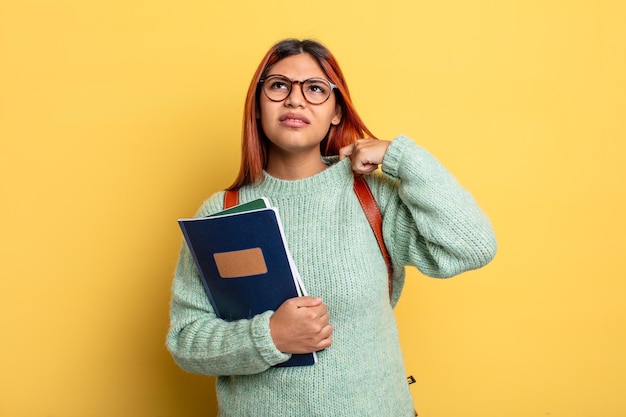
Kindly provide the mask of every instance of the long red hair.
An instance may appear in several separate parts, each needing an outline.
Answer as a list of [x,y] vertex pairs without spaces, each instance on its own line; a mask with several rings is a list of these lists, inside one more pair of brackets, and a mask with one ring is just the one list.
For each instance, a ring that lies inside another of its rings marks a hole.
[[256,70],[249,87],[245,103],[243,119],[241,163],[239,172],[235,182],[227,189],[236,189],[246,185],[258,182],[263,179],[263,170],[267,165],[268,140],[263,131],[257,115],[259,111],[259,95],[261,91],[259,82],[277,62],[289,56],[305,53],[311,55],[318,63],[330,81],[337,86],[335,90],[336,100],[341,109],[342,118],[338,125],[331,125],[327,135],[319,145],[322,156],[337,155],[342,147],[352,143],[358,139],[366,137],[375,138],[371,131],[367,128],[357,113],[352,103],[346,82],[337,61],[329,50],[319,42],[311,40],[286,39],[277,43],[268,51]]

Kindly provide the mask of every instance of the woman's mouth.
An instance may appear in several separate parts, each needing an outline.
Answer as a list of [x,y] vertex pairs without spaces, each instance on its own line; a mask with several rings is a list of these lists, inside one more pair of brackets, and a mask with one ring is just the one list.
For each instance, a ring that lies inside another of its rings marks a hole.
[[289,127],[301,127],[310,124],[308,119],[302,115],[294,113],[288,113],[283,115],[279,118],[279,122],[283,125]]

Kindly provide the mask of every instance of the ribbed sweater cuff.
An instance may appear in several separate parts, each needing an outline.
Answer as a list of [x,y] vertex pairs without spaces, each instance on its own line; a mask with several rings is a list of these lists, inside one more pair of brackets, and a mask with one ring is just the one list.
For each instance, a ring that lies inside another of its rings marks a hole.
[[413,141],[407,137],[401,135],[394,139],[389,146],[385,154],[381,168],[384,173],[398,180],[399,176],[398,172],[403,153],[407,146],[413,144]]
[[253,318],[251,324],[251,331],[254,345],[261,357],[271,366],[284,362],[289,359],[291,355],[280,352],[275,346],[270,334],[269,323],[270,318],[274,312],[272,311],[267,311]]

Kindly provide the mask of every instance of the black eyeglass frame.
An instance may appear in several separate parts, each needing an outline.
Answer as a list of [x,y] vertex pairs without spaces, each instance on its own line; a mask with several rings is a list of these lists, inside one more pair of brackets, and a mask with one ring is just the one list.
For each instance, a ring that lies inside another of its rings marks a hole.
[[[301,93],[303,97],[309,104],[316,105],[320,105],[324,103],[329,99],[332,94],[333,90],[339,89],[336,85],[329,80],[322,77],[313,77],[303,80],[294,80],[287,77],[281,74],[273,74],[259,80],[259,85],[264,94],[270,101],[275,102],[281,102],[287,99],[291,95],[294,83],[300,85]],[[322,101],[318,103],[312,102],[306,97],[303,86],[307,82],[312,80],[321,80],[328,83],[330,86],[330,90],[328,96]],[[263,87],[266,81],[279,77],[289,81],[288,87],[288,91],[286,95],[283,99],[277,100],[270,97]]]

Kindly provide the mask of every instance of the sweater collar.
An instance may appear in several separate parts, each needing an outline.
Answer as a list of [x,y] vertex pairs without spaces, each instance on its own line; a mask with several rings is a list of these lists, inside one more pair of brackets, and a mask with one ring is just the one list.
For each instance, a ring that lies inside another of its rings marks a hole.
[[283,180],[272,176],[264,171],[264,180],[256,186],[259,193],[266,195],[271,195],[280,194],[284,196],[292,195],[313,194],[321,192],[330,194],[337,190],[342,189],[344,185],[352,179],[352,172],[350,159],[346,158],[340,161],[338,156],[322,157],[324,163],[329,167],[319,173],[307,178],[296,180]]

